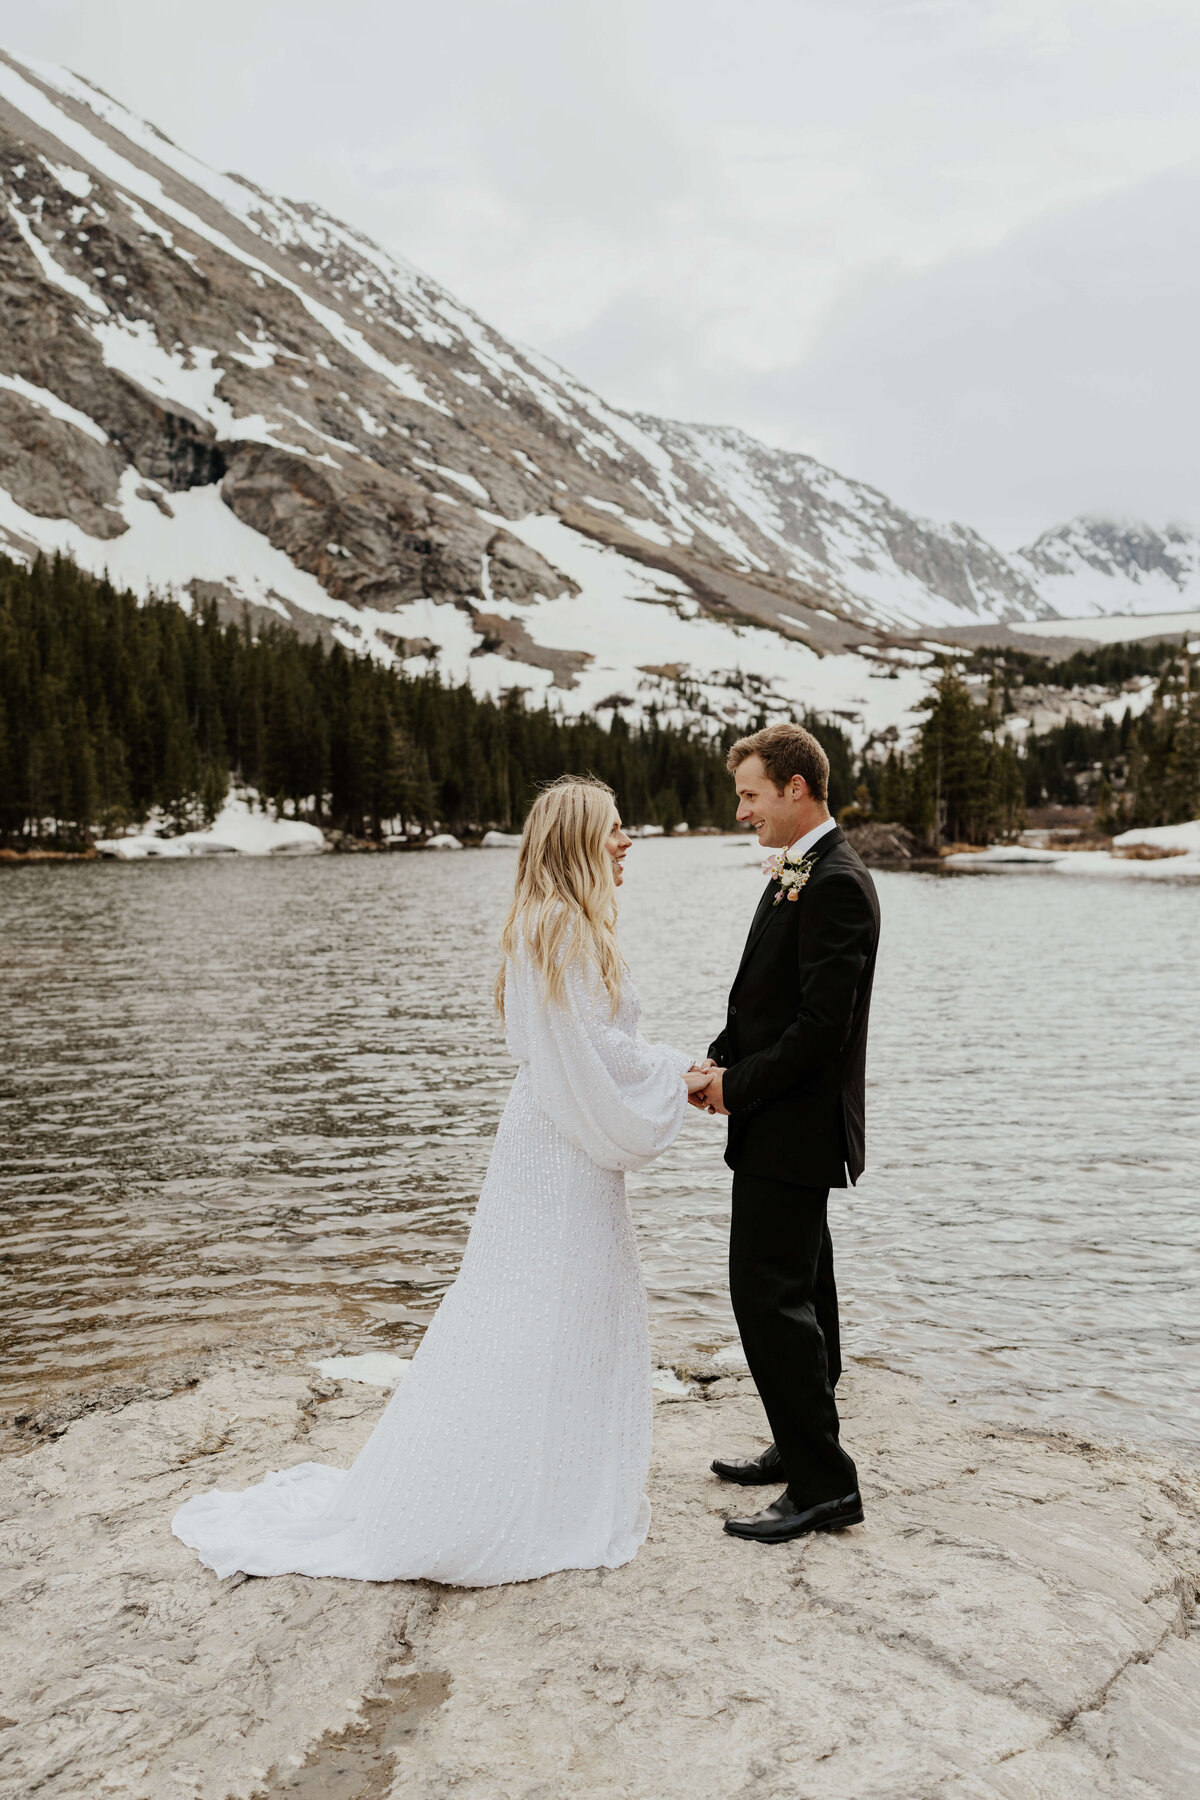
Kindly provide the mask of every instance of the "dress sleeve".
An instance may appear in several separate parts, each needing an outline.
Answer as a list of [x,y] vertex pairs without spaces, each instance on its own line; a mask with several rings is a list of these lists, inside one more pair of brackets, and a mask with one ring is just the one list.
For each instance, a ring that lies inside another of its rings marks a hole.
[[528,1062],[534,1101],[567,1139],[599,1166],[620,1172],[640,1168],[668,1147],[678,1134],[687,1110],[687,1092],[682,1077],[694,1058],[664,1045],[652,1045],[612,1020],[609,993],[591,969],[576,964],[566,973],[564,1001],[544,1007],[537,1001],[525,1010],[524,1052]]

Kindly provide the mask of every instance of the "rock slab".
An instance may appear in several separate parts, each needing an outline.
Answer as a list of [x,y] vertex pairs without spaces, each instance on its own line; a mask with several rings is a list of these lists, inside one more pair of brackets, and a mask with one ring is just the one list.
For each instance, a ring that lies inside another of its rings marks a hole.
[[197,1488],[244,1485],[269,1468],[309,1459],[349,1461],[387,1398],[359,1383],[322,1380],[305,1363],[218,1360],[182,1391],[83,1412],[54,1438],[1,1462],[4,1647],[0,1655],[0,1794],[54,1800],[210,1800],[318,1796],[422,1800],[868,1800],[1191,1800],[1200,1790],[1200,1638],[1193,1628],[1200,1555],[1200,1472],[1148,1455],[1057,1436],[1019,1434],[970,1422],[894,1372],[856,1365],[845,1384],[846,1433],[863,1471],[865,1526],[770,1549],[725,1537],[721,1519],[761,1497],[726,1488],[706,1471],[713,1454],[747,1451],[763,1441],[759,1405],[748,1380],[728,1376],[658,1398],[651,1539],[632,1565],[484,1591],[289,1578],[217,1582],[168,1531],[172,1510]]

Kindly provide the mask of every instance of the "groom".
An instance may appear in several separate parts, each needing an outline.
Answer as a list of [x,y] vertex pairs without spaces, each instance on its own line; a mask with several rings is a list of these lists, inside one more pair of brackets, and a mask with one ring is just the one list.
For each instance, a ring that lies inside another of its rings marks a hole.
[[774,1437],[773,1445],[752,1461],[715,1461],[711,1467],[722,1479],[746,1485],[788,1484],[777,1500],[751,1517],[726,1520],[727,1533],[772,1544],[863,1520],[855,1465],[841,1446],[834,1390],[840,1371],[837,1297],[826,1212],[829,1189],[855,1182],[864,1168],[864,1072],[869,1009],[880,924],[879,904],[870,875],[828,812],[828,758],[810,732],[785,722],[735,742],[727,758],[738,795],[737,819],[755,826],[761,846],[775,849],[770,880],[756,911],[729,998],[726,1026],[708,1050],[715,1064],[709,1084],[692,1101],[729,1117],[726,1159],[733,1172],[729,1287],[743,1347]]

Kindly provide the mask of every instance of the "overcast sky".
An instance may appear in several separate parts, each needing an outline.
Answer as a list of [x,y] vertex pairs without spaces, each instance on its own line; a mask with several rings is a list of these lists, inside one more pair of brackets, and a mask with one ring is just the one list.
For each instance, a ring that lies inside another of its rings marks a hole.
[[929,515],[960,518],[1009,546],[1081,510],[1200,521],[1200,358],[1200,4],[1192,0],[520,0],[139,0],[0,0],[0,38],[9,49],[67,63],[211,162],[296,197],[315,199],[422,266],[508,335],[537,345],[624,406],[738,425],[775,443],[809,451]]

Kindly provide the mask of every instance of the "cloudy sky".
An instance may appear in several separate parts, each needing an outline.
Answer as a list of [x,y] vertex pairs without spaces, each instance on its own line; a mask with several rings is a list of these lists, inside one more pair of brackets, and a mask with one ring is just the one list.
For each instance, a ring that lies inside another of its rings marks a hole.
[[294,196],[316,199],[433,273],[504,332],[548,351],[618,403],[677,416],[734,423],[777,444],[808,450],[925,514],[964,519],[1009,546],[1081,510],[1200,522],[1200,357],[1200,9],[1194,0],[414,0],[82,0],[0,0],[0,38],[9,49],[65,63],[109,90],[207,160]]

